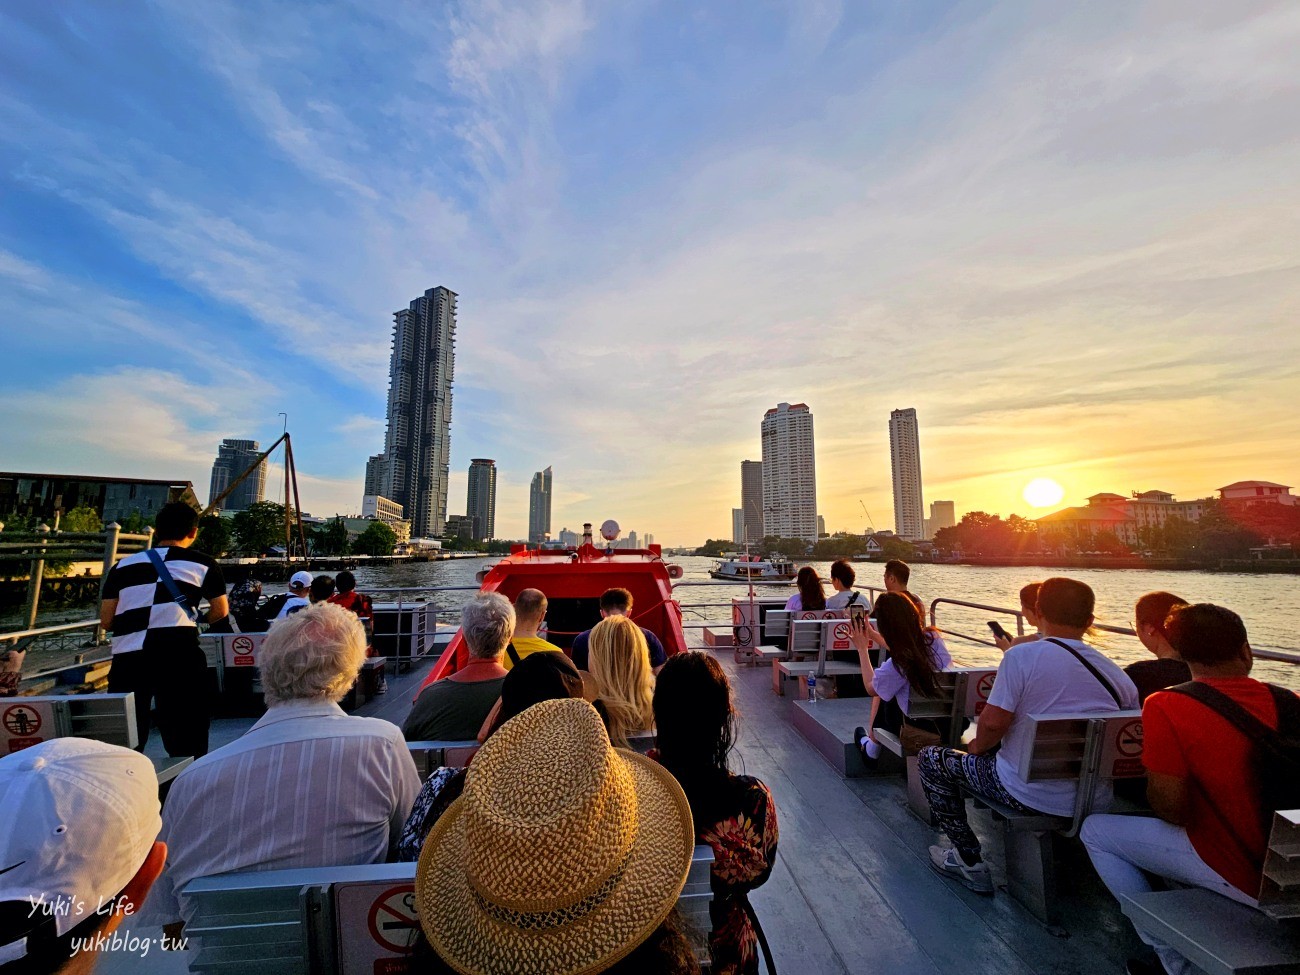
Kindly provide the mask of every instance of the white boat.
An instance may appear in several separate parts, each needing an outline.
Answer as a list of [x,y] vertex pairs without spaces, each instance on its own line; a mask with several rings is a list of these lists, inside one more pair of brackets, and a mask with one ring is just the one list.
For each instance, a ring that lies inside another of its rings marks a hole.
[[760,584],[786,585],[794,581],[796,574],[795,564],[791,561],[777,556],[770,556],[766,559],[755,556],[739,556],[717,561],[709,573],[712,578],[721,580]]

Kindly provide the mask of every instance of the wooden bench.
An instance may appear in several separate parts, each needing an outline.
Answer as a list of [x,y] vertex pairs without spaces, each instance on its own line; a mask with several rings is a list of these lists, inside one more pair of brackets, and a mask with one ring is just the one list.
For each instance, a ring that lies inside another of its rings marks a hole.
[[1266,852],[1258,911],[1198,887],[1120,896],[1121,908],[1138,929],[1168,944],[1208,975],[1300,973],[1300,810],[1278,811],[1274,816]]
[[1056,834],[1074,838],[1086,817],[1094,812],[1110,811],[1115,804],[1111,786],[1115,780],[1142,778],[1146,774],[1141,762],[1142,740],[1140,710],[1100,713],[1029,715],[1015,718],[1032,723],[1032,734],[1025,737],[1022,755],[1017,756],[1016,765],[1027,782],[1074,780],[1078,782],[1073,813],[1068,816],[1022,812],[981,797],[974,797],[976,805],[989,809],[995,820],[1003,824],[1008,891],[1044,923],[1057,924],[1055,867],[1053,845]]
[[[910,721],[947,722],[949,729],[948,739],[942,743],[951,746],[959,745],[967,721],[977,717],[987,700],[996,671],[988,668],[948,668],[938,675],[939,694],[929,698],[918,695],[909,695],[909,705],[906,715]],[[904,760],[909,808],[926,823],[931,822],[931,810],[920,782],[915,751],[905,750],[899,736],[879,728],[874,731],[874,738],[884,749]]]
[[[414,908],[415,862],[233,873],[194,880],[181,891],[192,973],[223,975],[233,972],[254,972],[258,975],[313,975],[351,971],[396,971],[417,937],[418,923]],[[684,888],[678,898],[678,909],[706,933],[710,928],[712,849],[703,845],[696,846]]]

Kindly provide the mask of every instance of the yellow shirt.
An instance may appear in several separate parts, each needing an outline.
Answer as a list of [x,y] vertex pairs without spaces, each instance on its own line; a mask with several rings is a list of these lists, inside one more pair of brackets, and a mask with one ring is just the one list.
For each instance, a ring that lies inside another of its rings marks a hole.
[[[530,654],[536,652],[563,652],[561,648],[538,637],[516,637],[511,641],[521,660]],[[508,649],[503,655],[502,664],[507,670],[511,670],[514,664]]]

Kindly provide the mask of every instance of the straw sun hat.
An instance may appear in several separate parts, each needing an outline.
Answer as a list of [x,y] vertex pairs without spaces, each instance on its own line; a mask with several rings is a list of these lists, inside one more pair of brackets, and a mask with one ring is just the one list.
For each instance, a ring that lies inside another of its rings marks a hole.
[[569,699],[540,702],[504,724],[481,748],[469,769],[464,793],[435,824],[422,850],[416,877],[416,907],[426,937],[442,959],[463,975],[501,975],[526,972],[538,975],[582,975],[599,972],[628,954],[660,925],[672,909],[685,882],[693,851],[694,833],[687,797],[671,774],[649,758],[611,746],[597,711],[584,700]]

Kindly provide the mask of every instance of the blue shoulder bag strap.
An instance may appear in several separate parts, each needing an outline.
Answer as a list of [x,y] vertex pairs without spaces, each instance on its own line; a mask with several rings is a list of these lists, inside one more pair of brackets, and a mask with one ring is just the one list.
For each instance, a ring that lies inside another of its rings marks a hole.
[[172,599],[180,607],[191,622],[197,622],[198,612],[191,604],[188,598],[181,593],[173,577],[156,549],[148,549],[146,553],[157,571],[160,580],[164,585]]

